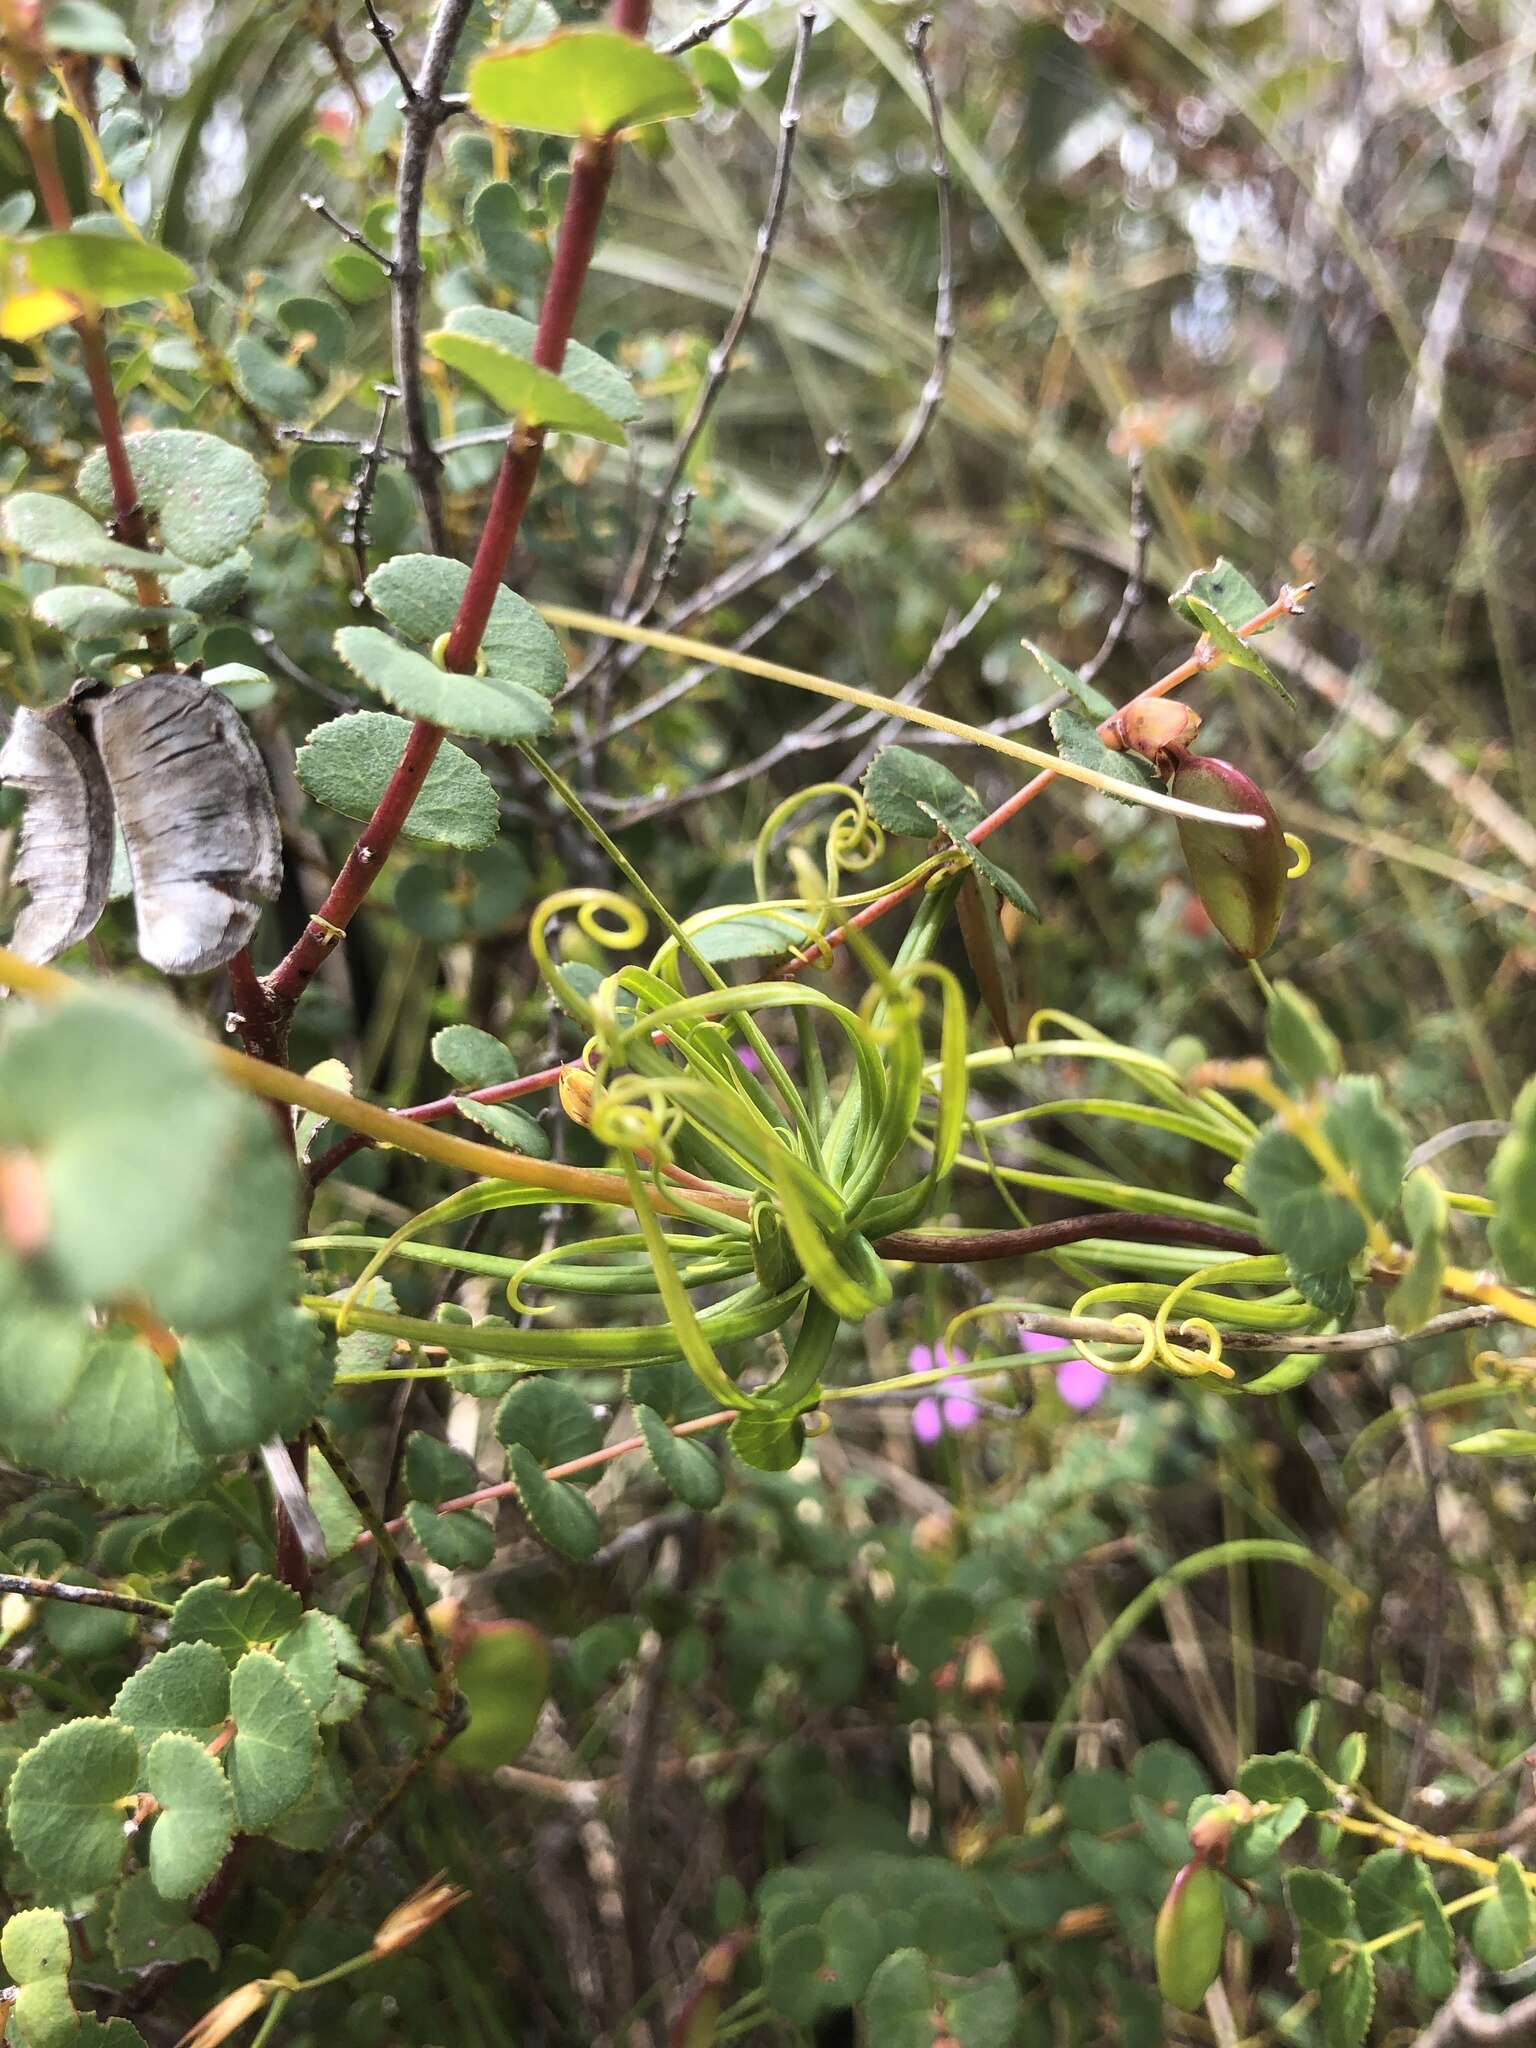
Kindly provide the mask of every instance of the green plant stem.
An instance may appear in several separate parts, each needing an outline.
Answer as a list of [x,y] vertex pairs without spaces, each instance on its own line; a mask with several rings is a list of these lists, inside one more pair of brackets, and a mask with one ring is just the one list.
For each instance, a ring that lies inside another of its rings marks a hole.
[[276,1992],[264,2015],[260,2029],[251,2044],[251,2048],[267,2048],[274,2035],[279,2021],[293,1993],[286,1985]]
[[1213,1546],[1183,1558],[1153,1580],[1127,1603],[1092,1649],[1064,1693],[1039,1757],[1028,1809],[1032,1816],[1039,1814],[1049,1802],[1052,1771],[1066,1739],[1066,1726],[1077,1714],[1083,1696],[1172,1587],[1182,1585],[1212,1570],[1223,1570],[1237,1563],[1273,1562],[1291,1565],[1318,1578],[1349,1608],[1361,1605],[1362,1593],[1342,1573],[1302,1545],[1265,1538],[1246,1538]]

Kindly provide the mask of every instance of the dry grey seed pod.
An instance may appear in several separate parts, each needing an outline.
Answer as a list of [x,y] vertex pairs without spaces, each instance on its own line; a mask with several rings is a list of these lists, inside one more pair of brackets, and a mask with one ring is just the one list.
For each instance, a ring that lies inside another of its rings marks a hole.
[[11,879],[27,888],[27,896],[8,943],[23,959],[44,964],[77,943],[93,929],[106,904],[113,857],[112,805],[104,773],[88,734],[80,729],[73,703],[62,703],[44,711],[18,710],[0,755],[0,780],[21,790],[27,798]]
[[250,940],[264,904],[276,898],[281,880],[281,842],[270,787],[258,749],[238,714],[221,692],[191,677],[158,672],[106,693],[81,696],[122,828],[133,880],[140,955],[166,974],[194,974],[223,965]]

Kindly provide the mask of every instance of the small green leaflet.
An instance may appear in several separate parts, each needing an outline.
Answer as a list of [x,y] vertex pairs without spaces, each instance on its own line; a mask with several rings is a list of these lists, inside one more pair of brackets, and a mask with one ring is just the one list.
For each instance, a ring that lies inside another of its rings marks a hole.
[[[400,760],[411,732],[410,721],[389,713],[368,711],[347,714],[315,728],[295,756],[295,772],[306,793],[348,818],[368,820]],[[459,748],[446,741],[440,748],[408,814],[403,836],[409,843],[469,851],[489,845],[498,833],[499,805],[495,790],[485,772]]]
[[1111,749],[1099,736],[1094,724],[1072,706],[1062,706],[1050,715],[1050,728],[1060,756],[1071,765],[1089,768],[1133,786],[1148,788],[1157,786],[1158,779],[1150,764],[1137,755]]
[[588,398],[558,377],[500,346],[470,334],[445,328],[424,336],[428,352],[478,385],[509,418],[526,428],[544,428],[584,435],[622,449],[627,439],[623,426]]
[[449,674],[424,655],[401,646],[377,628],[344,626],[334,635],[337,652],[360,679],[399,711],[465,736],[510,742],[538,737],[553,723],[548,701],[524,685],[498,676]]
[[1262,596],[1223,558],[1210,570],[1195,571],[1170,598],[1170,605],[1216,647],[1229,663],[1257,676],[1292,709],[1297,708],[1292,694],[1250,642],[1241,637],[1237,629],[1266,609]]
[[85,510],[66,498],[30,492],[12,493],[0,509],[0,533],[23,554],[58,567],[115,569],[155,572],[181,566],[165,557],[115,541]]
[[[167,550],[189,564],[208,569],[225,561],[254,531],[266,513],[267,482],[253,456],[230,443],[207,433],[170,429],[127,434],[125,445],[142,507],[154,517],[158,533]],[[113,512],[112,486],[103,451],[96,451],[83,464],[75,481],[80,497],[97,517],[107,520]]]
[[1096,726],[1114,715],[1116,708],[1104,695],[1042,647],[1025,638],[1021,644],[1043,670],[1053,686],[1066,692],[1075,702],[1083,714]]
[[[627,426],[641,417],[643,408],[628,377],[598,352],[574,340],[567,342],[558,379],[614,421]],[[453,308],[446,317],[446,331],[471,336],[531,363],[537,329],[535,323],[509,311],[474,305]]]
[[[418,554],[393,555],[372,572],[365,587],[370,601],[406,642],[418,649],[431,649],[453,626],[469,577],[468,565],[448,558]],[[532,606],[505,587],[497,589],[480,645],[479,658],[485,674],[517,682],[551,699],[563,688],[568,671],[554,632]]]
[[895,745],[882,748],[866,773],[863,787],[871,811],[884,830],[907,836],[944,836],[993,887],[1026,916],[1038,917],[1038,910],[1022,886],[965,837],[987,815],[981,802],[942,764],[915,750]]
[[182,259],[158,246],[118,233],[78,226],[70,230],[40,234],[26,244],[28,266],[34,284],[65,292],[84,303],[114,308],[139,301],[171,298],[191,288],[196,275]]
[[642,1404],[635,1408],[635,1420],[654,1468],[672,1493],[687,1506],[697,1511],[706,1511],[718,1505],[724,1488],[718,1461],[704,1445],[674,1435],[657,1413]]
[[561,29],[542,42],[484,56],[469,67],[470,106],[482,119],[504,127],[591,138],[693,112],[698,104],[697,90],[685,67],[633,37],[602,28]]

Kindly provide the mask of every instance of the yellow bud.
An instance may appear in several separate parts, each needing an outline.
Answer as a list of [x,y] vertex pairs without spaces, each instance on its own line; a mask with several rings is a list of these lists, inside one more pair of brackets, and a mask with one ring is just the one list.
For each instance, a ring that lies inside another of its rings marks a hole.
[[562,1109],[571,1121],[585,1127],[590,1127],[598,1088],[596,1078],[584,1062],[577,1062],[562,1068],[559,1081],[559,1093]]
[[962,1688],[966,1695],[973,1700],[998,1699],[1006,1692],[1006,1680],[1002,1665],[990,1644],[978,1639],[969,1644],[963,1665]]
[[441,1873],[391,1911],[377,1929],[372,1944],[373,1952],[378,1956],[388,1955],[410,1944],[469,1896],[468,1892],[444,1881]]
[[8,1638],[20,1632],[31,1620],[33,1612],[32,1604],[24,1594],[13,1592],[0,1599],[0,1636]]
[[252,2017],[263,2009],[277,1990],[291,1987],[295,1980],[289,1975],[283,1979],[258,1979],[241,1986],[214,2005],[176,2044],[176,2048],[214,2048],[235,2033]]

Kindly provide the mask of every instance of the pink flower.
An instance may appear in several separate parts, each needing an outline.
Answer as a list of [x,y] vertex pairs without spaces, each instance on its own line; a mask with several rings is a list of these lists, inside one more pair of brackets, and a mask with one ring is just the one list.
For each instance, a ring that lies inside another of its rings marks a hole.
[[[981,1413],[970,1381],[961,1376],[939,1383],[914,1406],[912,1417],[913,1434],[921,1444],[934,1444],[947,1432],[964,1431],[975,1423]],[[952,1352],[941,1346],[937,1355],[928,1345],[916,1345],[909,1352],[909,1368],[917,1374],[937,1368],[955,1374],[969,1362],[967,1353],[959,1350]]]
[[758,1075],[762,1073],[762,1063],[756,1052],[750,1048],[741,1048],[736,1050],[736,1056],[742,1066],[751,1074]]
[[[1111,1377],[1086,1359],[1079,1356],[1068,1359],[1057,1367],[1056,1382],[1059,1394],[1069,1407],[1079,1411],[1087,1410],[1098,1400]],[[1022,1330],[1018,1331],[1020,1348],[1026,1351],[1048,1351],[1061,1349],[1062,1340],[1045,1333]]]

